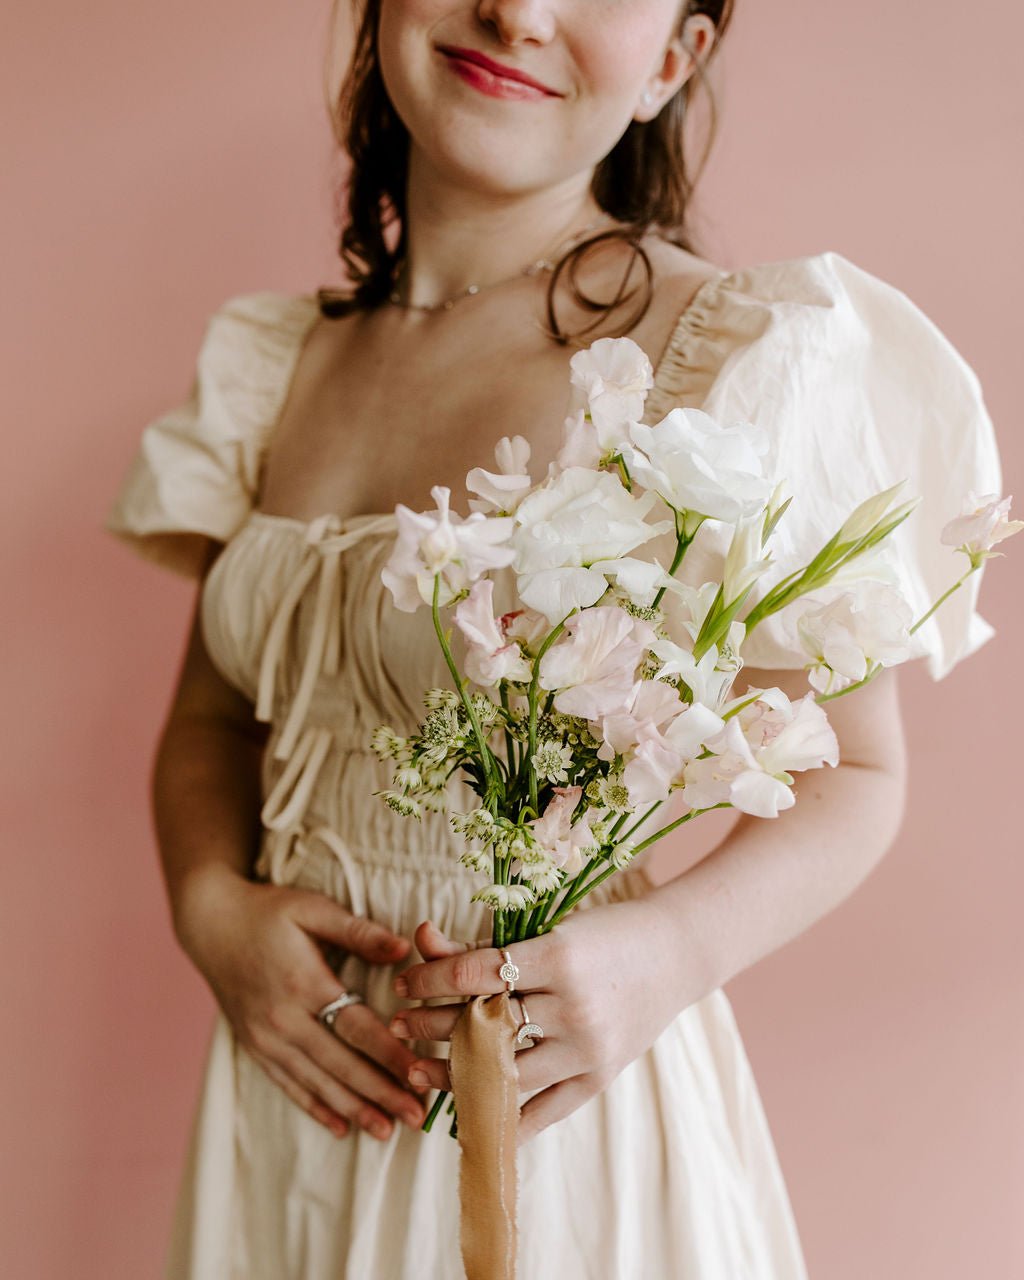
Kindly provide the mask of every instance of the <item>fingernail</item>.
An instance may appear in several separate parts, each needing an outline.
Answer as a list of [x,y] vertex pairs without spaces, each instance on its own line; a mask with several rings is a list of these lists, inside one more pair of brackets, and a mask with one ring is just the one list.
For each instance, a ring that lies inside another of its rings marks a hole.
[[415,1086],[425,1086],[429,1084],[429,1078],[425,1071],[419,1068],[410,1068],[408,1075],[408,1079],[411,1084]]
[[393,987],[396,994],[400,997],[408,997],[408,984],[407,980],[404,976],[400,976],[394,979]]
[[418,1130],[425,1119],[425,1115],[423,1111],[416,1109],[410,1109],[402,1113],[403,1118],[409,1127]]
[[408,1025],[404,1019],[398,1018],[394,1018],[390,1025],[390,1030],[393,1035],[399,1038],[409,1038],[410,1036]]
[[381,1140],[386,1140],[390,1137],[392,1130],[391,1125],[384,1121],[373,1121],[370,1126],[370,1131],[373,1136]]

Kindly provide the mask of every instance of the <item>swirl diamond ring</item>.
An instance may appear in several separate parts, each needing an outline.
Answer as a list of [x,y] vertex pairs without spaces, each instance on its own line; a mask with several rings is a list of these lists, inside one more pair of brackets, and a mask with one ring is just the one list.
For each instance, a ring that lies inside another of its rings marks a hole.
[[333,1031],[334,1023],[339,1012],[352,1004],[363,1003],[363,997],[355,992],[343,992],[340,996],[323,1006],[316,1014],[317,1020],[327,1029]]
[[516,1034],[516,1044],[522,1046],[529,1040],[530,1044],[526,1047],[532,1047],[536,1041],[544,1038],[544,1032],[540,1025],[535,1023],[530,1020],[526,1004],[523,997],[519,994],[518,998],[523,1016],[523,1021]]
[[512,959],[507,949],[501,949],[501,954],[505,960],[499,970],[499,977],[505,982],[508,993],[512,994],[515,990],[515,984],[520,976],[520,971]]

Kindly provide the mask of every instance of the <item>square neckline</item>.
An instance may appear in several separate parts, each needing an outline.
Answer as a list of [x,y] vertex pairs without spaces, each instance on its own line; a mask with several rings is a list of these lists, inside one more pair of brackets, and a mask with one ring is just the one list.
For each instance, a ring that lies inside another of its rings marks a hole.
[[[704,278],[676,319],[652,372],[653,389],[658,387],[659,377],[665,372],[670,355],[678,344],[680,335],[689,328],[695,313],[704,302],[705,295],[741,273],[738,269],[720,271]],[[304,532],[318,520],[331,519],[338,522],[342,532],[359,523],[394,515],[394,508],[382,511],[361,512],[345,517],[334,511],[323,511],[307,519],[287,514],[270,512],[253,506],[244,523],[256,523]],[[287,401],[292,379],[299,357],[320,310],[316,293],[298,295],[310,304],[313,313],[302,340],[297,344],[290,375],[281,400],[281,409],[277,420],[269,428],[268,437],[273,434]],[[377,533],[392,535],[395,529],[384,527]]]

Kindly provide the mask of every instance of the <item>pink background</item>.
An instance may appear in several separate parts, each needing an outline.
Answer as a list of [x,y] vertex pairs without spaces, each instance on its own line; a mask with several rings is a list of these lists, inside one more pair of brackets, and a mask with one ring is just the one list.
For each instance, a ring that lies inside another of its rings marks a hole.
[[[5,975],[0,1266],[6,1276],[87,1280],[158,1275],[214,1003],[174,944],[168,925],[146,803],[148,764],[180,656],[192,589],[132,559],[98,528],[143,423],[185,395],[205,317],[229,294],[264,287],[305,290],[329,278],[334,248],[319,68],[327,6],[232,0],[164,6],[97,0],[89,5],[17,6],[4,19],[8,67],[0,83],[0,120],[8,188],[0,214],[5,259],[0,379],[7,421],[8,526],[2,545],[6,688],[2,757],[5,885],[0,898],[0,969]],[[1012,807],[1019,787],[1020,687],[999,675],[1020,644],[1021,544],[986,581],[982,608],[999,636],[937,689],[918,668],[904,678],[913,768],[909,813],[900,841],[860,891],[816,927],[729,986],[779,1147],[812,1275],[830,1280],[1024,1275],[1019,1209],[1024,1188],[1024,1026],[1016,938],[1023,886]],[[1021,476],[1019,409],[1022,188],[1018,152],[1024,117],[1019,61],[1024,17],[1006,4],[828,5],[799,0],[773,6],[742,0],[718,75],[725,125],[701,200],[708,254],[727,267],[833,249],[904,289],[945,331],[979,372],[1002,442],[1008,493]]]

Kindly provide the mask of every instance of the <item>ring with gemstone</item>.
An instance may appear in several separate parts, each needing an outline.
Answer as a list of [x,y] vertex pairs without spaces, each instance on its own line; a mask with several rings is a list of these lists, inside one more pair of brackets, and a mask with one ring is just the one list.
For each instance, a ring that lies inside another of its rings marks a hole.
[[355,992],[343,992],[340,996],[323,1006],[316,1015],[318,1021],[329,1030],[333,1030],[335,1020],[339,1012],[350,1005],[363,1002],[363,997]]
[[544,1038],[544,1032],[540,1025],[535,1023],[530,1020],[525,1000],[520,994],[518,998],[523,1016],[523,1021],[516,1034],[516,1045],[521,1046],[525,1045],[528,1039],[530,1043],[525,1047],[532,1047],[536,1041]]
[[513,961],[507,949],[501,949],[501,954],[505,960],[499,970],[499,976],[505,983],[509,995],[515,991],[515,984],[521,975],[519,969]]

